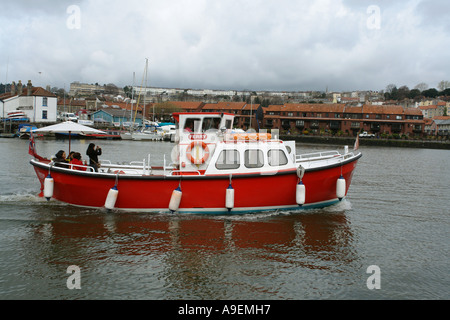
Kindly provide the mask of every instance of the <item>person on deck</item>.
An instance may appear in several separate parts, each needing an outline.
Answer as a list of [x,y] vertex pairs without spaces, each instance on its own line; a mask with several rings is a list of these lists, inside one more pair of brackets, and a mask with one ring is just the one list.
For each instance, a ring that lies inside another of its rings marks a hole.
[[68,161],[67,163],[66,157],[66,155],[65,151],[61,150],[57,152],[55,156],[52,160],[53,160],[55,166],[60,167],[67,167]]
[[86,155],[88,155],[90,161],[89,165],[93,168],[95,172],[98,172],[99,164],[98,155],[99,157],[102,153],[102,149],[98,146],[94,146],[96,145],[94,143],[90,143],[86,152]]
[[69,163],[75,166],[71,167],[76,170],[85,171],[87,169],[81,158],[81,154],[77,152],[74,152],[72,155],[72,159]]

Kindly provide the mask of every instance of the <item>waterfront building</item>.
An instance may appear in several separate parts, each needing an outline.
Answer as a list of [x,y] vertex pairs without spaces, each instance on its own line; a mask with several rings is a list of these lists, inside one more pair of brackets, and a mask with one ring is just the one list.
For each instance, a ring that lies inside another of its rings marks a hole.
[[430,104],[419,106],[419,108],[425,118],[435,118],[433,117],[443,116],[445,112],[446,106],[445,102],[441,102],[443,103]]
[[6,118],[8,113],[13,112],[23,112],[31,123],[43,123],[56,122],[57,116],[57,99],[56,95],[41,87],[33,87],[30,79],[24,88],[20,79],[18,83],[12,82],[10,92],[5,93],[0,95],[0,117]]
[[426,134],[435,136],[448,137],[450,136],[450,116],[437,116],[439,117],[435,117],[432,119],[424,119],[426,120],[425,131]]
[[386,134],[412,135],[423,133],[425,124],[421,111],[414,108],[405,108],[401,106],[393,105],[371,105],[367,104],[360,106],[350,106],[342,104],[285,104],[283,105],[271,105],[267,108],[264,116],[263,127],[270,129],[278,129],[293,132],[300,132],[317,134],[322,133],[343,134],[354,136],[359,132],[364,131],[370,132],[377,135]]
[[91,119],[93,119],[95,123],[99,124],[108,125],[112,125],[116,127],[120,127],[124,126],[129,125],[133,123],[137,125],[142,125],[142,115],[138,113],[132,113],[117,106],[113,107],[105,106],[96,111],[91,114]]

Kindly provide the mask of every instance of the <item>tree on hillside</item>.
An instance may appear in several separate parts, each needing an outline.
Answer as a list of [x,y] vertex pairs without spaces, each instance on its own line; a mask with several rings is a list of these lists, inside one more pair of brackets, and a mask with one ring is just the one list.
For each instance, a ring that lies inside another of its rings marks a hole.
[[422,82],[422,83],[417,84],[414,88],[415,89],[417,89],[421,91],[421,92],[428,89],[428,87],[429,89],[428,84]]
[[439,94],[438,90],[434,88],[429,88],[431,89],[428,89],[424,91],[422,91],[423,96],[427,97],[428,98],[436,98]]
[[403,100],[409,97],[410,90],[409,89],[407,86],[402,86],[398,89],[397,94],[397,100]]
[[390,84],[386,87],[386,91],[384,94],[385,99],[388,100],[397,100],[398,98],[398,90],[395,84]]
[[413,89],[409,91],[409,93],[408,98],[413,99],[417,98],[417,97],[421,96],[421,91],[418,89]]

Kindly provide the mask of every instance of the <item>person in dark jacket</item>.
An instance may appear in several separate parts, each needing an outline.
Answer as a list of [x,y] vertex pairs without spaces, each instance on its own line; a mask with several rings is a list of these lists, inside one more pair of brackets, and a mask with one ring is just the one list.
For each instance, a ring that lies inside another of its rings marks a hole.
[[89,165],[94,168],[95,172],[98,172],[99,164],[98,156],[102,154],[102,150],[99,146],[95,146],[95,144],[94,143],[90,143],[86,152],[86,154],[89,158],[90,162]]
[[60,167],[68,167],[66,166],[68,163],[66,159],[66,155],[65,151],[61,150],[57,152],[55,156],[52,160],[53,160],[55,166]]

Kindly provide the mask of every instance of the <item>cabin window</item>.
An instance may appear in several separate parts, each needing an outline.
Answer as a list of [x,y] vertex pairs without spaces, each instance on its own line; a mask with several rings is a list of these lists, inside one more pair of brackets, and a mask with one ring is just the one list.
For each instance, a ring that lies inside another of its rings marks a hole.
[[240,167],[239,152],[236,150],[223,150],[219,155],[218,159],[216,163],[216,168],[219,170],[236,169]]
[[244,163],[245,167],[250,168],[259,168],[263,167],[264,164],[263,153],[261,150],[246,150],[244,154]]
[[225,125],[226,128],[228,129],[232,129],[232,120],[226,120]]
[[202,129],[204,132],[211,129],[221,129],[219,128],[220,124],[220,121],[221,119],[217,117],[213,117],[209,118],[204,118],[203,120]]
[[183,129],[189,132],[198,132],[199,127],[201,123],[201,119],[195,118],[187,118]]
[[286,156],[284,151],[279,149],[275,149],[273,150],[269,150],[268,155],[268,161],[270,166],[277,166],[286,165],[288,162],[288,160]]

